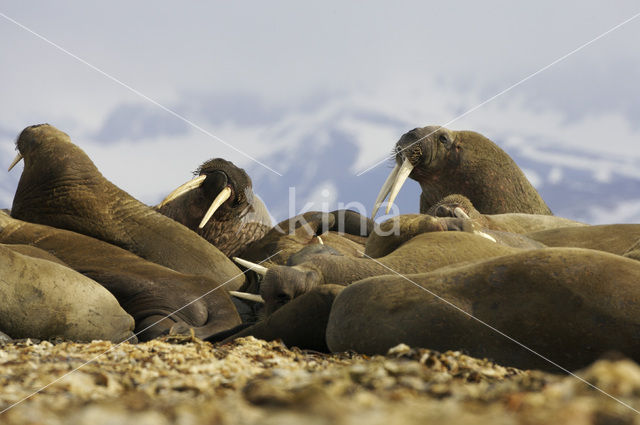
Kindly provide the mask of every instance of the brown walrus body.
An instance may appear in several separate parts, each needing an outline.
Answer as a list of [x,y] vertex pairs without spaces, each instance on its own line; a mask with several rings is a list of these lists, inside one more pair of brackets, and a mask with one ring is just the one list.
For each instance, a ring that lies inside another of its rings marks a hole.
[[184,274],[145,260],[126,250],[91,237],[66,230],[17,220],[0,211],[0,242],[13,249],[27,254],[55,261],[62,261],[69,267],[96,281],[113,294],[121,305],[135,320],[135,330],[141,340],[145,341],[160,335],[177,323],[193,328],[197,336],[205,337],[240,324],[240,319],[227,293],[221,288],[216,289],[216,283],[208,277]]
[[374,214],[379,205],[389,192],[391,204],[407,176],[417,181],[423,190],[420,199],[420,213],[426,213],[430,207],[446,196],[453,194],[461,194],[469,198],[478,210],[484,214],[518,213],[541,214],[551,214],[550,210],[521,170],[509,156],[493,142],[480,134],[472,131],[453,131],[437,125],[414,129],[404,134],[396,144],[396,167],[383,187],[376,203]]
[[180,272],[204,275],[211,278],[218,284],[225,284],[225,289],[236,289],[242,285],[244,277],[236,266],[216,248],[190,230],[141,203],[103,177],[93,163],[83,151],[72,143],[69,136],[48,124],[26,127],[18,138],[17,147],[26,162],[14,199],[10,215],[22,220],[74,231],[117,245],[148,260]]
[[[585,366],[609,350],[617,350],[639,361],[640,357],[640,266],[637,261],[599,251],[575,248],[546,248],[527,251],[456,267],[451,267],[424,274],[401,276],[381,276],[362,280],[345,288],[334,301],[327,327],[327,345],[333,351],[353,350],[367,354],[382,353],[399,343],[439,350],[461,349],[476,357],[488,357],[502,364],[525,368],[554,369],[554,366],[469,316],[471,315],[564,367],[572,370]],[[442,300],[448,301],[465,312],[460,311]]]
[[69,268],[48,260],[23,255],[0,243],[0,324],[0,329],[14,338],[34,338],[45,339],[57,337],[85,342],[95,339],[102,339],[117,342],[125,340],[136,341],[133,334],[134,320],[120,306],[114,296],[94,281]]
[[260,286],[260,293],[266,302],[265,310],[268,314],[295,298],[320,285],[329,284],[347,285],[367,277],[388,274],[395,272],[406,274],[426,272],[461,262],[472,261],[511,254],[521,250],[490,241],[483,237],[467,232],[443,231],[436,231],[420,234],[385,256],[376,259],[329,255],[320,255],[293,267],[279,266],[269,267]]
[[608,225],[598,225],[578,227],[569,227],[550,229],[526,234],[526,236],[551,247],[572,247],[593,249],[607,252],[619,255],[624,255],[640,238],[640,224],[610,224]]
[[457,217],[456,210],[459,207],[478,227],[486,229],[521,234],[558,228],[573,227],[582,227],[589,226],[588,224],[557,216],[542,214],[513,213],[493,214],[483,214],[478,211],[470,200],[463,195],[458,194],[454,194],[445,197],[429,208],[425,213],[437,217]]

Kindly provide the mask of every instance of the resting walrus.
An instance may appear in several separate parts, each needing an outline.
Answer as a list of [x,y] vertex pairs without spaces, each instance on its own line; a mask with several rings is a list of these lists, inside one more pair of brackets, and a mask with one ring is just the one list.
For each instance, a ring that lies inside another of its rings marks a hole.
[[[400,343],[439,350],[463,350],[476,357],[488,357],[505,365],[558,371],[553,365],[464,313],[470,314],[569,370],[583,367],[608,351],[617,350],[638,360],[640,356],[640,289],[637,284],[640,277],[640,264],[636,261],[599,251],[575,248],[549,248],[524,251],[506,256],[443,268],[428,273],[400,276],[391,274],[364,279],[347,286],[325,285],[317,287],[286,304],[264,320],[231,336],[227,340],[249,335],[265,339],[281,339],[287,344],[306,349],[337,352],[351,350],[367,354],[385,354],[388,349]],[[458,310],[446,302],[451,303],[463,311]],[[217,340],[228,337],[221,335]]]
[[365,279],[345,288],[333,302],[326,332],[326,342],[332,351],[354,350],[366,354],[384,354],[390,348],[400,343],[439,350],[461,349],[476,357],[488,357],[502,364],[525,368],[555,369],[552,365],[443,301],[447,301],[566,368],[573,370],[585,366],[609,350],[617,350],[639,361],[640,356],[640,264],[636,261],[604,252],[577,248],[547,248],[527,251],[465,265],[437,270],[430,273],[404,276],[382,276]]
[[429,126],[411,130],[402,136],[395,146],[396,165],[384,184],[374,205],[373,217],[388,194],[389,196],[387,212],[404,182],[410,177],[418,182],[422,189],[420,201],[420,212],[425,214],[430,207],[445,196],[458,193],[467,196],[478,210],[484,214],[516,213],[551,214],[551,211],[517,165],[506,153],[490,140],[478,133],[470,131],[453,131],[439,126]]
[[83,151],[72,143],[68,135],[47,124],[28,127],[22,131],[16,143],[19,153],[13,166],[20,158],[24,158],[25,166],[14,197],[11,215],[22,220],[74,231],[117,245],[141,257],[180,272],[204,275],[211,278],[218,284],[225,284],[225,289],[236,289],[242,285],[244,278],[239,269],[220,251],[190,230],[138,201],[103,177],[93,163]]
[[247,244],[264,236],[272,226],[271,218],[265,205],[252,191],[252,181],[244,170],[235,166],[232,162],[219,158],[205,161],[194,173],[196,177],[173,191],[157,206],[156,210],[193,230],[214,245],[229,257],[242,254]]
[[180,273],[155,263],[145,260],[126,250],[91,237],[66,230],[16,220],[0,210],[0,242],[21,253],[60,262],[99,283],[113,294],[121,305],[135,320],[135,330],[140,340],[145,341],[165,333],[177,323],[194,329],[196,336],[203,338],[240,324],[240,319],[226,291],[221,288],[216,289],[216,283],[206,276],[198,276]]
[[589,226],[588,224],[557,216],[542,214],[513,213],[493,214],[482,214],[476,209],[468,198],[459,194],[455,194],[447,196],[430,207],[425,213],[437,217],[467,217],[473,220],[474,224],[484,229],[514,233],[520,234],[524,234],[558,228],[571,227],[584,227]]
[[45,339],[59,337],[76,341],[90,341],[94,339],[102,339],[117,342],[125,340],[136,341],[132,331],[134,327],[134,320],[120,306],[114,296],[94,281],[69,268],[53,262],[21,254],[0,243],[0,329],[14,338],[34,338]]
[[419,234],[401,245],[393,251],[377,259],[330,255],[318,255],[292,267],[277,265],[268,267],[264,272],[264,278],[260,286],[260,293],[265,302],[265,310],[267,314],[279,308],[293,299],[321,285],[328,284],[348,285],[363,278],[391,273],[390,269],[402,273],[420,273],[462,262],[512,254],[521,250],[500,244],[469,232],[445,231],[433,231]]

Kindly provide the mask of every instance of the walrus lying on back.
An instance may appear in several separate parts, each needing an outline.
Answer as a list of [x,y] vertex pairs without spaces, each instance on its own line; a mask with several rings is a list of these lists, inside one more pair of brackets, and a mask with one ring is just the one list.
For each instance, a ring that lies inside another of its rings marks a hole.
[[446,196],[453,194],[461,194],[469,198],[479,211],[484,214],[518,213],[541,214],[551,215],[551,211],[520,169],[510,157],[492,141],[478,133],[470,131],[453,131],[439,126],[429,126],[411,130],[402,136],[395,146],[396,165],[383,186],[374,205],[373,217],[388,194],[389,196],[387,212],[404,182],[410,177],[418,182],[423,190],[420,199],[420,213],[426,213],[431,206]]
[[236,289],[242,285],[244,278],[239,269],[220,251],[190,230],[141,203],[103,177],[93,163],[83,151],[72,143],[68,135],[47,124],[28,127],[22,131],[16,143],[19,153],[17,159],[24,158],[25,166],[18,185],[11,211],[12,216],[22,220],[74,231],[117,245],[148,260],[180,272],[204,275],[213,279],[218,285],[224,284],[226,289]]

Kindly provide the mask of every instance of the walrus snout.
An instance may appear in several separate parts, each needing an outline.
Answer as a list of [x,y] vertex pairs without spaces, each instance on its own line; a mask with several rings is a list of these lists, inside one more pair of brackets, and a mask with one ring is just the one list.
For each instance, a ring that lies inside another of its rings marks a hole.
[[272,313],[295,298],[309,291],[313,288],[321,284],[319,274],[315,271],[302,269],[297,266],[292,267],[276,265],[269,268],[260,286],[260,294],[263,298],[265,302],[265,312],[267,315]]

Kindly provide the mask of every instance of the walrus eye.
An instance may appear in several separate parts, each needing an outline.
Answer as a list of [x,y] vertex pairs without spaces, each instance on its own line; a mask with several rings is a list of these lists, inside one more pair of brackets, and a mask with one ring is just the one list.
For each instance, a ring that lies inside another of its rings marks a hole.
[[444,134],[443,134],[439,136],[439,141],[444,144],[447,144],[449,142],[448,137]]

